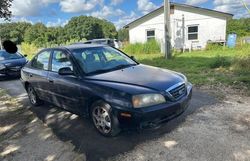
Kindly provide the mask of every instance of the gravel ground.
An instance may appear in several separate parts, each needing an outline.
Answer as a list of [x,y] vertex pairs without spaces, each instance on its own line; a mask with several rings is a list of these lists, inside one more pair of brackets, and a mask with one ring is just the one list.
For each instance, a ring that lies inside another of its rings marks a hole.
[[207,161],[250,161],[250,101],[249,97],[243,97],[236,95],[232,95],[224,98],[220,103],[200,109],[195,113],[188,116],[185,122],[175,130],[167,134],[160,138],[143,143],[139,145],[129,152],[120,155],[110,159],[110,160],[137,161],[178,161],[182,160],[185,161]]
[[[28,107],[27,97],[24,90],[20,85],[19,81],[0,82],[0,87],[6,89],[10,95],[15,96],[28,108],[24,109],[17,109],[10,103],[16,103],[15,101],[5,102],[6,107],[0,101],[0,160],[16,160],[20,161],[39,160],[108,160],[112,161],[116,160],[129,161],[133,160],[138,161],[161,161],[165,160],[178,161],[182,160],[189,161],[201,160],[205,161],[250,161],[250,97],[242,96],[236,92],[221,86],[219,90],[212,90],[206,86],[203,90],[195,90],[193,98],[190,106],[184,115],[168,122],[165,126],[155,131],[142,133],[129,132],[121,133],[118,137],[110,138],[103,137],[96,132],[90,123],[58,108],[45,105],[38,108]],[[217,97],[219,101],[215,101],[213,97]]]
[[0,160],[7,161],[50,161],[54,160],[69,161],[80,161],[85,160],[85,156],[77,154],[74,150],[74,146],[69,143],[60,141],[53,133],[50,128],[45,125],[31,112],[25,108],[15,99],[9,97],[2,91],[0,91]]

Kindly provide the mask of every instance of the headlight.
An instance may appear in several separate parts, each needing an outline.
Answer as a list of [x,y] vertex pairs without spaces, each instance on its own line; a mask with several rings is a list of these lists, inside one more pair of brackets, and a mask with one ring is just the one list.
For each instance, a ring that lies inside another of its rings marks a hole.
[[164,99],[163,95],[159,94],[139,94],[141,95],[137,95],[133,96],[132,101],[134,108],[138,108],[150,106],[160,104],[166,102],[165,97]]
[[4,64],[0,64],[0,70],[1,70],[6,68]]

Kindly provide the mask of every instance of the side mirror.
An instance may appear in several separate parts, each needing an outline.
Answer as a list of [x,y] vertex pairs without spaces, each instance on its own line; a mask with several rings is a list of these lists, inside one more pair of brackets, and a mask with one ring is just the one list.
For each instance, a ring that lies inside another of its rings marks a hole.
[[135,61],[136,61],[135,57],[134,56],[130,56],[131,59]]
[[26,57],[29,55],[25,54],[22,56]]
[[71,69],[70,67],[62,67],[64,68],[60,68],[58,72],[59,75],[74,75],[74,73]]

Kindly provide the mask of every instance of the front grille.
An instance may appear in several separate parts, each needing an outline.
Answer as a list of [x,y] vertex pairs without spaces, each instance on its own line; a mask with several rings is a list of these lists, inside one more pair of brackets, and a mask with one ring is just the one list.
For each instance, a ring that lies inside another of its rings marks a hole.
[[183,84],[181,84],[174,88],[168,91],[171,96],[174,100],[178,100],[179,99],[186,94],[186,87],[184,82]]

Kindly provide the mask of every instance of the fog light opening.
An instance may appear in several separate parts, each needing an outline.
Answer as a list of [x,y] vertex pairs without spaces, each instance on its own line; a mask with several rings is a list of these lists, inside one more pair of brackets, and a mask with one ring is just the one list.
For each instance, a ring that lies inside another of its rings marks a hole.
[[128,118],[132,117],[130,113],[121,112],[123,113],[119,114],[124,117],[130,117]]

